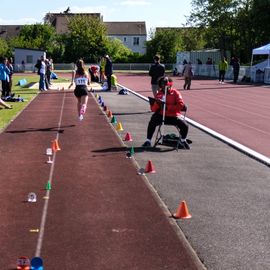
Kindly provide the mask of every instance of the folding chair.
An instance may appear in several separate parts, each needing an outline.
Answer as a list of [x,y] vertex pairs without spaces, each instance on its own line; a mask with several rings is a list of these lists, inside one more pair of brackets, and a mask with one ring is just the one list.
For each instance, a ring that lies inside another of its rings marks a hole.
[[[155,140],[153,147],[155,148],[158,144],[161,145],[167,145],[167,146],[169,145],[168,141],[166,144],[164,141],[164,130],[163,130],[165,123],[165,117],[164,119],[160,125],[158,127]],[[182,145],[181,140],[180,128],[178,126],[172,125],[177,129],[178,133],[178,138],[175,148],[177,152],[180,146]],[[184,114],[183,115],[183,119],[185,119],[187,110],[187,106],[186,106],[184,111],[183,109]],[[172,139],[172,143],[174,141],[175,143],[175,140]],[[190,139],[189,141],[191,142]],[[168,125],[167,123],[166,125]]]

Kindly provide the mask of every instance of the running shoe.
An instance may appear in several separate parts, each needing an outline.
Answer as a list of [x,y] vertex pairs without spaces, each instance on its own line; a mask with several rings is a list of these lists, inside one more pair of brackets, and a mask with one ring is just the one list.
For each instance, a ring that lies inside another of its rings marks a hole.
[[146,147],[151,147],[151,142],[147,141],[145,141],[142,146],[143,147],[148,148]]

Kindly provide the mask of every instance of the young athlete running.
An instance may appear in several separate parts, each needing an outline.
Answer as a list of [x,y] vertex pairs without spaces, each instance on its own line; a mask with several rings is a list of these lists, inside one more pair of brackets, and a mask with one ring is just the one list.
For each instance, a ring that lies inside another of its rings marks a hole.
[[72,80],[70,85],[69,88],[71,88],[73,84],[74,81],[76,86],[73,94],[76,96],[78,102],[77,103],[77,107],[79,119],[80,121],[83,120],[83,117],[86,111],[88,99],[88,92],[87,85],[90,85],[90,78],[88,72],[87,73],[84,63],[85,62],[81,59],[77,61],[76,65],[77,69],[73,71],[72,76]]

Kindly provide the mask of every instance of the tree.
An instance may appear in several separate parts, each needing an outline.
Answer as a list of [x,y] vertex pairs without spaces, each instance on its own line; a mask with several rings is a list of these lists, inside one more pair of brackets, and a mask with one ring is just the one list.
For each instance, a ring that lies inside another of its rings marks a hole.
[[115,63],[116,62],[128,62],[129,59],[133,56],[133,52],[123,44],[121,40],[117,39],[108,39],[107,50],[107,54],[111,56]]
[[8,56],[9,48],[7,43],[4,39],[0,38],[0,57],[6,57]]
[[22,28],[18,37],[14,38],[9,41],[9,46],[12,48],[16,47],[36,49],[42,50],[46,51],[48,55],[53,55],[55,50],[59,47],[58,38],[58,37],[56,33],[55,28],[47,24],[34,24],[32,25],[24,25]]
[[18,39],[24,46],[23,47],[33,48],[45,50],[51,47],[52,43],[55,40],[56,34],[55,28],[47,24],[42,24],[36,23],[38,24],[28,25],[24,25],[21,30]]
[[175,63],[176,53],[179,51],[185,51],[202,49],[204,45],[202,30],[195,27],[187,28],[183,27],[181,28],[164,28],[159,29],[154,33],[153,31],[151,34],[151,40],[146,43],[147,51],[147,56],[150,60],[158,52],[161,56],[163,62],[170,63]]
[[175,62],[176,53],[183,47],[181,37],[177,31],[172,29],[161,29],[163,30],[156,31],[155,35],[152,38],[152,39],[146,42],[147,54],[150,60],[158,52],[161,56],[161,60],[162,62],[171,63]]
[[232,36],[234,32],[235,19],[237,13],[237,9],[236,9],[239,4],[239,0],[193,0],[192,4],[194,8],[188,20],[195,25],[206,29],[205,36],[206,46],[212,48],[219,48],[224,51],[232,49]]
[[258,46],[263,45],[267,43],[269,43],[270,25],[269,23],[270,19],[270,1],[268,0],[254,0],[253,2],[252,0],[251,12],[250,12],[252,27],[254,31],[254,45]]
[[265,41],[269,37],[269,32],[270,0],[193,0],[192,2],[193,10],[189,18],[189,22],[193,25],[199,26],[205,28],[205,39],[206,43],[205,47],[212,48],[219,48],[222,50],[230,50],[232,55],[240,56],[242,61],[247,62],[250,58],[251,50],[258,41],[258,40],[262,41],[262,35]]
[[106,52],[108,41],[106,37],[106,28],[104,24],[98,18],[82,15],[76,15],[70,19],[68,25],[69,33],[66,34],[63,39],[65,44],[64,60],[68,62],[73,61],[73,62],[80,58],[83,58],[85,62],[97,62],[100,56]]

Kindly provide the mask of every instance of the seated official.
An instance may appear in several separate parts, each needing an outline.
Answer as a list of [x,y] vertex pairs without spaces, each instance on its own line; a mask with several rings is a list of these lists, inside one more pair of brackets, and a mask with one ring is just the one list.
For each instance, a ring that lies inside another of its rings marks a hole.
[[[158,80],[159,90],[156,95],[155,100],[151,105],[151,109],[154,113],[151,118],[147,130],[147,139],[142,146],[145,147],[151,147],[151,140],[157,126],[162,125],[163,115],[163,106],[164,102],[163,101],[164,99],[166,104],[165,109],[165,118],[164,125],[172,125],[176,126],[180,129],[180,133],[181,137],[180,140],[182,144],[185,149],[190,149],[190,148],[186,140],[188,132],[188,125],[186,121],[181,116],[181,111],[185,111],[186,107],[182,98],[180,92],[172,88],[172,79],[167,77],[163,77]],[[167,86],[167,96],[164,98],[165,92]]]
[[90,68],[88,70],[91,77],[91,82],[99,82],[99,78],[98,71],[97,67],[93,65],[94,66],[90,66]]

